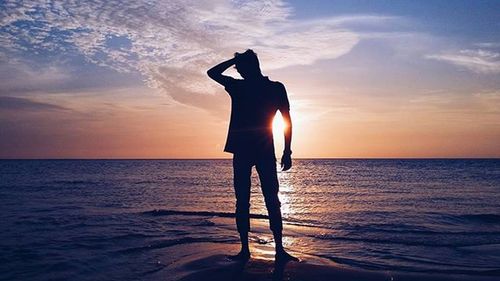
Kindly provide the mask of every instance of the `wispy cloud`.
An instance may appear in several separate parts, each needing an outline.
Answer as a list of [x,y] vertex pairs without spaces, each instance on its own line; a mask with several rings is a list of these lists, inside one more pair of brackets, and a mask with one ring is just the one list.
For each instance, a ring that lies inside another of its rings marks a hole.
[[430,114],[440,114],[444,113],[453,114],[462,119],[466,118],[471,122],[476,121],[481,118],[488,118],[493,117],[494,122],[496,125],[500,125],[499,119],[500,109],[500,91],[488,89],[470,93],[468,92],[464,92],[460,94],[446,91],[440,91],[425,93],[417,97],[411,99],[406,106],[406,110],[416,110]]
[[385,24],[396,18],[375,15],[363,16],[335,17],[311,21],[294,21],[292,8],[280,0],[254,1],[187,1],[183,0],[159,1],[135,1],[129,0],[85,1],[68,0],[62,1],[23,1],[5,0],[2,4],[0,27],[0,57],[24,56],[27,52],[32,55],[77,53],[83,55],[88,61],[124,72],[139,72],[145,75],[148,85],[162,89],[181,103],[199,104],[185,97],[214,91],[204,74],[208,67],[238,51],[253,47],[264,62],[263,69],[274,69],[294,65],[310,64],[318,60],[336,58],[349,52],[360,40],[359,34],[349,28],[349,24]]
[[22,62],[7,62],[0,60],[0,95],[13,95],[18,93],[39,92],[49,91],[58,87],[62,87],[67,81],[71,79],[70,74],[63,69],[55,65],[46,65],[42,68]]
[[61,106],[43,102],[35,101],[27,98],[23,98],[6,96],[0,96],[0,110],[4,111],[5,110],[12,110],[18,112],[23,110],[34,111],[40,110],[44,111],[61,110],[66,110],[68,109]]
[[[493,74],[500,73],[500,53],[498,52],[485,49],[465,49],[457,51],[452,51],[439,54],[427,55],[426,58],[450,63],[467,69],[479,73],[491,73]],[[489,46],[493,43],[489,43],[488,46]]]

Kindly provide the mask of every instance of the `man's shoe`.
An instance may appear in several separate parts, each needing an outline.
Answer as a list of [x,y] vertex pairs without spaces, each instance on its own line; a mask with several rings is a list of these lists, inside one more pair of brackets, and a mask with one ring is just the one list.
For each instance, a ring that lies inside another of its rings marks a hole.
[[228,259],[235,261],[248,261],[250,258],[250,252],[248,251],[240,251],[238,254],[234,255],[228,256]]
[[284,251],[277,252],[275,256],[275,261],[279,263],[285,263],[290,261],[294,261],[299,262],[299,259],[289,254],[286,251],[282,250]]

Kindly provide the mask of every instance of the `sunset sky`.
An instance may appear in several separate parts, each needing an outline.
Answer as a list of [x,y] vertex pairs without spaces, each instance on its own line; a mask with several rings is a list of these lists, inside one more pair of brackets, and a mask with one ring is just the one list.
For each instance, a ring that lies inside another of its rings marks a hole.
[[[285,84],[289,96],[294,129],[292,148],[296,157],[500,157],[500,1],[185,1],[98,0],[20,1],[0,1],[0,158],[219,158],[232,156],[223,152],[230,110],[230,100],[224,89],[206,77],[206,69],[238,52],[251,47],[259,56],[264,74]],[[233,69],[229,74],[238,76]]]

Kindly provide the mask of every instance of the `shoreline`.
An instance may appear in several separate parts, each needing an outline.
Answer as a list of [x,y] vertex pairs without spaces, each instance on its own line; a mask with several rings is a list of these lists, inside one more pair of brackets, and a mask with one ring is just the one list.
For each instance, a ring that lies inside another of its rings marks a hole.
[[164,270],[157,272],[159,278],[175,281],[235,280],[250,281],[279,280],[298,281],[318,281],[325,280],[348,281],[355,280],[378,281],[386,280],[390,281],[401,280],[415,281],[419,280],[434,281],[449,281],[453,280],[470,281],[493,281],[495,276],[485,276],[451,275],[432,273],[420,273],[364,270],[336,263],[327,259],[291,251],[291,253],[299,258],[301,262],[289,262],[284,265],[274,265],[274,249],[272,245],[263,245],[253,242],[251,244],[252,257],[247,263],[232,261],[226,258],[228,254],[233,254],[238,251],[239,245],[222,243],[203,242],[177,245],[168,248],[168,257],[163,261],[158,261],[166,264]]

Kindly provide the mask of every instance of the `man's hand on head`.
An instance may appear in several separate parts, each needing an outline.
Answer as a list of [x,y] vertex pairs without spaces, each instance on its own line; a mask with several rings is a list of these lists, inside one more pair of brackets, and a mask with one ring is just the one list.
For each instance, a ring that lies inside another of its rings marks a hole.
[[292,166],[291,151],[287,152],[288,151],[285,151],[281,159],[281,165],[282,171],[286,171],[289,170]]

